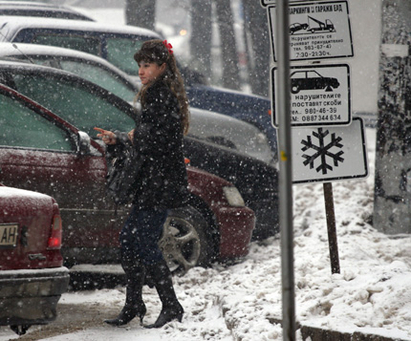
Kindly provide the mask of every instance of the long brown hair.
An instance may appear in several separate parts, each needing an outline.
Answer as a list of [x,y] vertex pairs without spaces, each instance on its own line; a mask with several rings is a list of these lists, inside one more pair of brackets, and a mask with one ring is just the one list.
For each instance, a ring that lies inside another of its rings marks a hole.
[[[181,121],[184,135],[188,133],[189,125],[189,111],[188,102],[184,85],[181,75],[177,66],[175,58],[173,54],[162,40],[156,39],[154,40],[145,41],[139,51],[135,53],[134,58],[137,63],[145,62],[150,63],[155,63],[160,66],[166,63],[166,68],[158,80],[162,80],[171,90],[176,97],[180,107],[179,113],[181,117]],[[135,99],[142,101],[140,102],[144,107],[145,94],[148,88],[151,84],[149,83],[141,88]]]

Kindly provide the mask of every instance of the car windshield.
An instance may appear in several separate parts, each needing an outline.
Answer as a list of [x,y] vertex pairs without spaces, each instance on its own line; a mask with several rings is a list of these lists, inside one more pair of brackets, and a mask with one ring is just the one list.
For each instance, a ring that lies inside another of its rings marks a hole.
[[91,136],[95,136],[96,134],[92,127],[98,126],[105,129],[128,131],[134,128],[135,124],[133,119],[127,115],[113,104],[93,91],[89,91],[80,84],[66,80],[36,75],[27,76],[20,74],[14,76],[14,82],[17,90],[33,99],[64,119],[74,125],[80,130],[84,131]]
[[60,63],[61,69],[71,72],[92,82],[102,87],[121,98],[131,103],[133,100],[136,94],[134,90],[126,84],[115,77],[115,75],[104,69],[96,65],[85,62],[70,61],[66,60],[61,60]]
[[71,49],[77,50],[96,55],[101,56],[101,46],[100,39],[81,34],[77,35],[76,34],[62,35],[49,33],[45,33],[41,32],[36,34],[31,41],[31,43],[45,45],[63,47]]
[[113,37],[111,38],[107,38],[106,42],[107,48],[107,60],[125,72],[130,75],[137,76],[138,74],[138,65],[134,59],[134,55],[141,47],[144,41],[144,39],[138,40],[134,37],[126,38]]
[[[61,33],[37,32],[31,41],[31,43],[38,44],[62,47],[81,51],[103,57],[126,73],[134,76],[138,76],[138,66],[133,57],[135,52],[139,50],[143,42],[148,39],[148,37],[116,35],[111,35],[105,38],[103,43],[102,38],[80,33],[74,34]],[[104,49],[102,48],[102,44],[105,44]]]
[[53,67],[71,72],[104,88],[119,97],[130,103],[133,103],[137,90],[123,79],[118,77],[118,75],[105,68],[104,67],[82,59],[76,59],[70,60],[54,56],[32,55],[25,54],[23,55],[15,55],[8,57],[3,57],[6,59],[18,59],[26,61],[28,58],[35,63],[41,65]]
[[64,131],[53,125],[44,118],[39,115],[17,101],[0,93],[0,126],[2,127],[0,135],[0,145],[6,146],[56,150],[63,151],[71,151],[72,149],[69,139],[65,135]]

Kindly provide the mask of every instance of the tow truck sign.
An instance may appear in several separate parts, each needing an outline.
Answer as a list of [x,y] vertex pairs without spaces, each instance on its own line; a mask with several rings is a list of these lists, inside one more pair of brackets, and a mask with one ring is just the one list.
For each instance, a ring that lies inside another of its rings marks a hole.
[[[289,29],[290,37],[290,61],[345,57],[353,57],[353,48],[347,1],[334,1],[332,2],[315,2],[295,3],[289,5],[289,17],[290,25]],[[268,19],[270,28],[274,62],[276,62],[276,44],[274,31],[276,27],[276,6],[268,6]]]
[[[332,65],[298,66],[290,67],[290,75],[291,95],[290,99],[291,113],[291,126],[306,126],[349,125],[351,121],[350,69],[348,64],[334,64]],[[272,86],[271,99],[273,107],[272,113],[273,125],[278,128],[277,89],[275,81],[277,77],[277,68],[273,68],[271,75]]]

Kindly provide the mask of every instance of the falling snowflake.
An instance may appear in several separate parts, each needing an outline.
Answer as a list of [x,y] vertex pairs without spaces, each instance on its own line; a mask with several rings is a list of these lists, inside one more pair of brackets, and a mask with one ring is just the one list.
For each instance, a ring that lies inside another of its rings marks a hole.
[[318,132],[313,131],[312,135],[318,140],[318,144],[313,144],[311,136],[307,136],[307,140],[302,140],[301,144],[305,146],[300,149],[304,152],[310,149],[315,151],[312,155],[304,154],[301,156],[306,160],[303,162],[304,166],[310,165],[310,169],[313,169],[315,165],[314,165],[318,158],[320,164],[316,167],[316,171],[318,172],[322,171],[322,174],[327,174],[327,170],[332,171],[333,167],[328,163],[329,159],[333,163],[334,167],[338,167],[338,163],[344,161],[344,158],[340,157],[345,153],[341,150],[336,153],[329,151],[334,147],[341,148],[344,146],[339,142],[343,141],[341,137],[336,137],[335,133],[332,133],[330,138],[326,138],[329,134],[329,130],[323,131],[323,128],[318,128]]

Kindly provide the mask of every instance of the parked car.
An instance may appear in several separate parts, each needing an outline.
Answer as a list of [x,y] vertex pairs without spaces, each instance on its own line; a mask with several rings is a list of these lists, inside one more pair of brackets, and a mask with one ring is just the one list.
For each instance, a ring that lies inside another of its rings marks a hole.
[[[128,207],[117,207],[107,198],[105,190],[105,178],[107,171],[104,145],[91,139],[88,135],[32,100],[0,83],[0,120],[2,128],[0,135],[0,181],[11,186],[42,192],[53,196],[59,203],[62,218],[66,226],[63,238],[62,252],[67,266],[82,263],[115,263],[119,261],[118,246],[118,234],[128,214]],[[190,196],[189,206],[171,211],[165,226],[166,239],[161,241],[165,257],[173,271],[184,271],[196,265],[205,265],[215,260],[224,261],[238,259],[248,254],[250,241],[255,222],[254,212],[246,206],[238,190],[229,182],[199,169],[187,165]],[[112,114],[120,116],[115,107],[111,105]]]
[[58,18],[63,19],[80,20],[93,21],[95,20],[71,8],[66,6],[50,4],[42,2],[13,1],[0,1],[0,16],[28,16],[35,17]]
[[[41,45],[4,42],[0,44],[0,59],[19,60],[58,68],[74,73],[99,85],[125,100],[132,103],[139,88],[124,72],[102,58],[82,52],[63,48]],[[191,108],[190,136],[225,146],[254,157],[270,164],[274,164],[273,154],[266,136],[253,125],[228,116],[196,108]]]
[[[97,125],[104,129],[127,131],[131,130],[135,124],[133,118],[135,113],[133,108],[130,104],[97,85],[75,75],[58,69],[24,63],[0,61],[0,82],[5,84],[33,99],[91,136],[97,135],[92,128]],[[273,235],[278,232],[278,174],[277,169],[259,160],[220,145],[191,137],[186,135],[184,146],[185,156],[191,160],[191,165],[202,169],[230,181],[237,187],[245,201],[246,205],[255,212],[257,221],[253,236],[256,240]]]
[[[19,335],[24,334],[31,325],[48,323],[54,320],[57,314],[56,307],[61,296],[67,289],[69,278],[68,269],[62,266],[63,260],[60,252],[62,233],[62,224],[57,202],[50,196],[30,191],[5,186],[0,183],[0,325],[8,325]],[[1,99],[0,106],[4,107]],[[6,127],[2,123],[2,130]]]
[[[133,57],[134,53],[138,50],[144,40],[161,38],[157,33],[136,27],[123,25],[110,25],[94,22],[78,22],[71,20],[7,17],[0,17],[0,41],[8,41],[26,43],[50,45],[69,48],[97,55],[107,60],[135,79],[138,75],[138,69]],[[277,160],[277,143],[276,130],[272,127],[270,114],[271,104],[268,98],[253,95],[227,89],[209,86],[203,82],[204,77],[199,76],[195,71],[180,67],[186,82],[186,88],[190,106],[223,114],[245,121],[254,125],[265,134],[268,139],[275,159]]]

